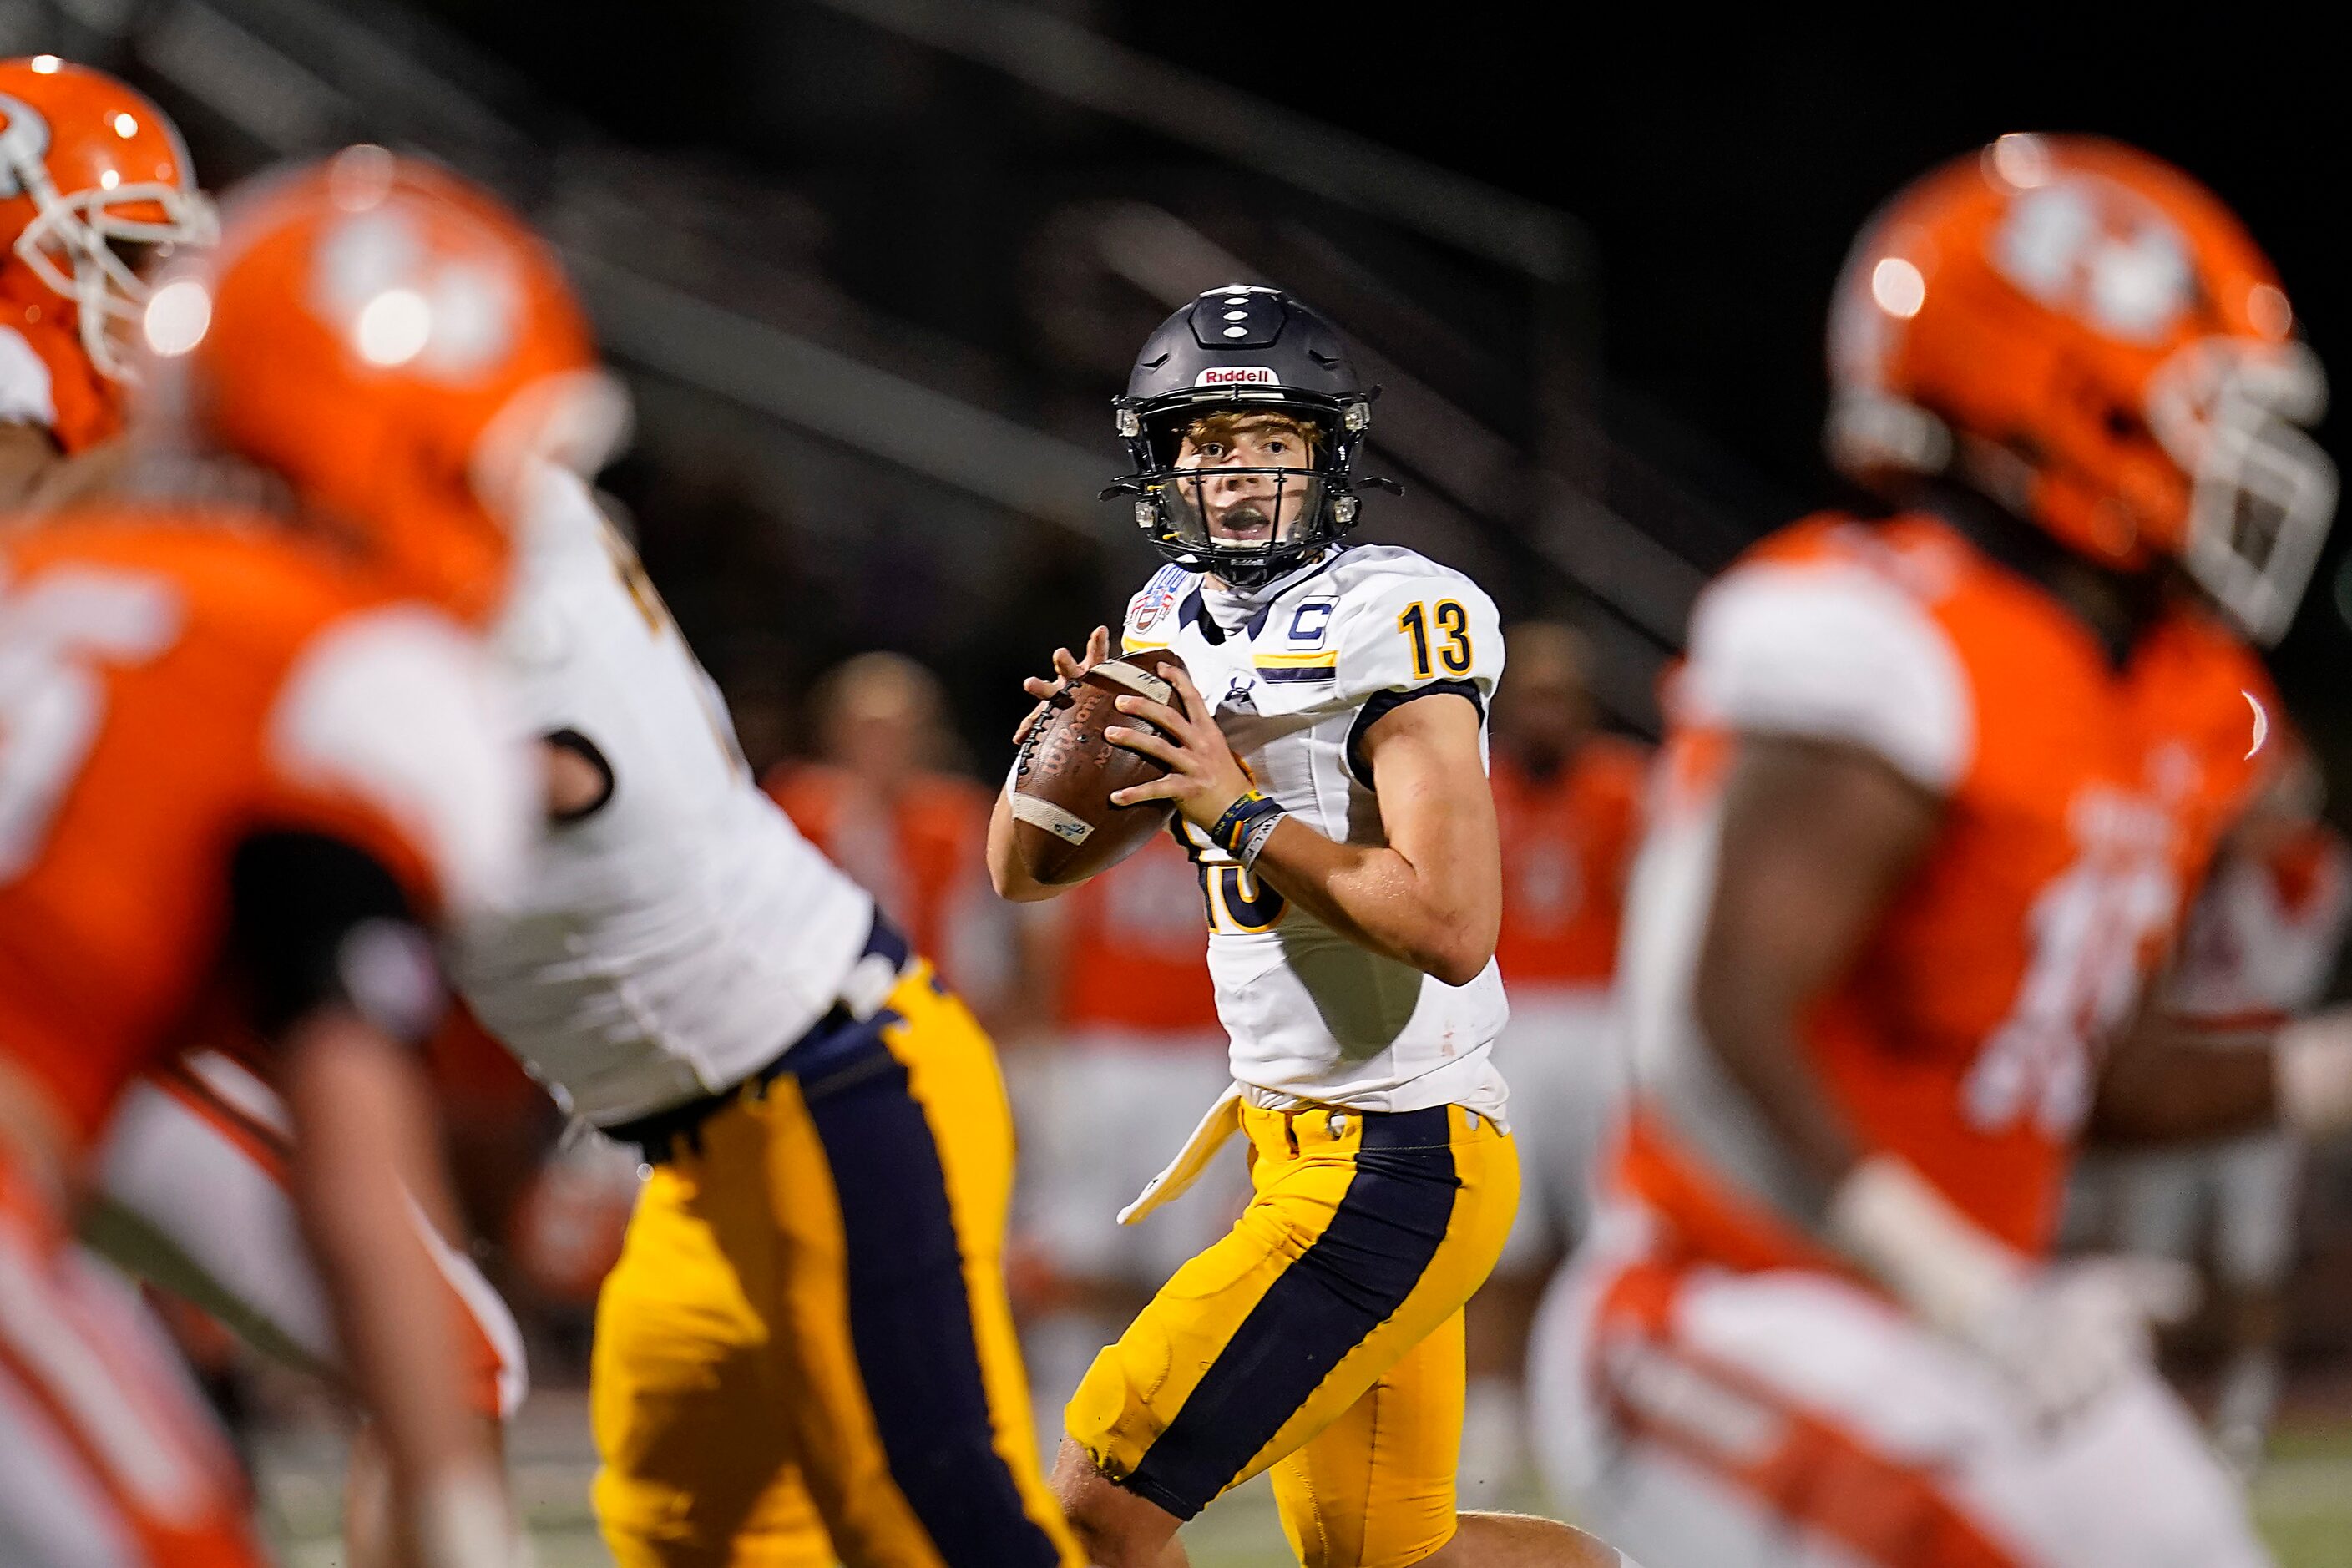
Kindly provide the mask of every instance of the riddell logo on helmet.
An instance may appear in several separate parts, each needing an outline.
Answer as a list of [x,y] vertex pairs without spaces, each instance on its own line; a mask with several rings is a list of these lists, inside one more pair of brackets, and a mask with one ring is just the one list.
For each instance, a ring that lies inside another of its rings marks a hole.
[[1261,366],[1227,366],[1204,369],[1196,377],[1195,386],[1239,385],[1244,384],[1279,384],[1279,379],[1273,368]]

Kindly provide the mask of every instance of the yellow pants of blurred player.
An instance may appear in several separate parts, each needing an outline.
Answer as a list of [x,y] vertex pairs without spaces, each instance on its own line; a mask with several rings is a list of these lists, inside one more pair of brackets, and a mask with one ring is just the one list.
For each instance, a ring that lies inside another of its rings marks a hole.
[[1269,1468],[1286,1536],[1308,1568],[1402,1568],[1436,1552],[1456,1531],[1455,1478],[1465,1394],[1462,1307],[1491,1271],[1511,1226],[1520,1183],[1513,1142],[1489,1120],[1454,1106],[1394,1114],[1243,1110],[1252,1150],[1254,1198],[1231,1232],[1175,1273],[1116,1344],[1098,1357],[1067,1407],[1067,1430],[1104,1474],[1181,1519],[1190,1519],[1218,1494]]
[[918,963],[872,1019],[817,1032],[784,1058],[789,1068],[761,1089],[746,1089],[654,1168],[599,1301],[592,1371],[592,1416],[603,1466],[593,1491],[599,1522],[621,1568],[826,1568],[839,1556],[855,1568],[1048,1568],[1082,1562],[1041,1475],[1000,1262],[1013,1161],[1011,1121],[992,1047],[967,1011]]

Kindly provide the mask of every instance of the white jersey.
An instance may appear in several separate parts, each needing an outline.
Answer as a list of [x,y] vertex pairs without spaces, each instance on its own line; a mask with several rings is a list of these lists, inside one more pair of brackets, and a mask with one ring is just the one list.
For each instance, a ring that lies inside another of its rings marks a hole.
[[758,790],[739,754],[723,702],[636,564],[578,479],[551,477],[526,531],[515,596],[497,638],[530,734],[580,736],[610,765],[611,795],[584,818],[551,828],[528,877],[501,910],[462,930],[450,963],[457,984],[480,1018],[573,1112],[603,1126],[626,1121],[732,1086],[772,1059],[838,1001],[873,920],[871,900],[801,837],[782,812]]
[[[1434,693],[1460,693],[1485,711],[1505,657],[1494,605],[1469,578],[1400,546],[1360,545],[1338,551],[1244,599],[1206,587],[1202,577],[1172,565],[1160,570],[1130,604],[1122,638],[1127,651],[1170,647],[1181,658],[1234,752],[1265,792],[1305,825],[1340,843],[1386,842],[1360,738],[1371,723],[1401,703]],[[1210,931],[1209,962],[1235,1080],[1262,1106],[1307,1102],[1396,1112],[1456,1102],[1496,1116],[1507,1094],[1489,1051],[1508,1014],[1496,965],[1458,988],[1358,945],[1265,887],[1179,816],[1178,828],[1200,869]],[[1222,628],[1210,605],[1223,605],[1240,624]]]

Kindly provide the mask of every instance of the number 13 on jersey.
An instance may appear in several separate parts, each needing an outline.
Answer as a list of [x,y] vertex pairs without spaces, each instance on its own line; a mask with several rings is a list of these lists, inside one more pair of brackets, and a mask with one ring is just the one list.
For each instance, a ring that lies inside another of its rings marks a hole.
[[[1468,629],[1469,614],[1459,601],[1446,598],[1431,606],[1417,601],[1398,615],[1398,627],[1410,640],[1414,677],[1426,679],[1441,669],[1454,676],[1466,675],[1474,666],[1475,653]],[[1440,638],[1433,665],[1433,627]]]

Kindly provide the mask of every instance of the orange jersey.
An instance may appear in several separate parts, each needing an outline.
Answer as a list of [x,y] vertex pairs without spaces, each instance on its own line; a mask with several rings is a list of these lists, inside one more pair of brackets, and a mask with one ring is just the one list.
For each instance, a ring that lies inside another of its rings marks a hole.
[[1207,963],[1207,929],[1201,916],[1200,873],[1171,836],[1159,836],[1121,865],[1082,884],[1056,901],[1059,983],[1054,1022],[1067,1032],[1104,1029],[1195,1037],[1222,1032]]
[[145,518],[77,520],[12,536],[0,549],[0,1054],[43,1089],[86,1144],[132,1076],[169,1055],[218,994],[232,852],[257,829],[324,833],[361,847],[402,880],[420,910],[459,905],[518,868],[528,784],[519,759],[497,735],[474,640],[435,614],[382,599],[275,530]]
[[[2249,697],[2270,700],[2265,673],[2242,645],[2202,616],[2175,612],[2147,632],[2119,669],[2080,620],[2038,585],[2000,565],[1939,520],[1912,515],[1875,526],[1817,518],[1769,539],[1707,592],[1694,616],[1690,659],[1676,678],[1657,826],[1629,910],[1627,1010],[1648,1085],[1690,1084],[1711,1068],[1691,1017],[1689,977],[1706,910],[1719,791],[1740,732],[1796,734],[1868,748],[1944,801],[1939,830],[1848,971],[1813,1006],[1802,1031],[1813,1072],[1865,1149],[1899,1152],[1984,1228],[2028,1254],[2047,1247],[2075,1138],[2090,1106],[2102,1052],[2176,941],[2187,900],[2254,783]],[[1754,1268],[1815,1255],[1739,1188],[1737,1140],[1694,1137],[1690,1121],[1643,1114],[1623,1171],[1633,1188],[1700,1253]],[[1685,1119],[1703,1095],[1652,1103]]]
[[877,803],[864,796],[856,777],[834,766],[790,763],[770,772],[761,786],[783,809],[802,833],[870,894],[917,950],[934,957],[951,984],[958,980],[950,968],[958,905],[985,890],[985,842],[993,796],[986,787],[962,777],[935,773],[918,775],[891,803]]
[[1498,816],[1504,880],[1503,917],[1496,956],[1507,986],[1606,986],[1614,970],[1624,879],[1639,834],[1642,798],[1650,760],[1647,749],[1621,738],[1595,737],[1586,742],[1557,776],[1539,784],[1498,754],[1490,773]]
[[11,271],[0,271],[0,424],[28,424],[48,430],[64,455],[77,455],[119,433],[122,421],[122,388],[95,368],[72,321],[72,306],[39,285]]

